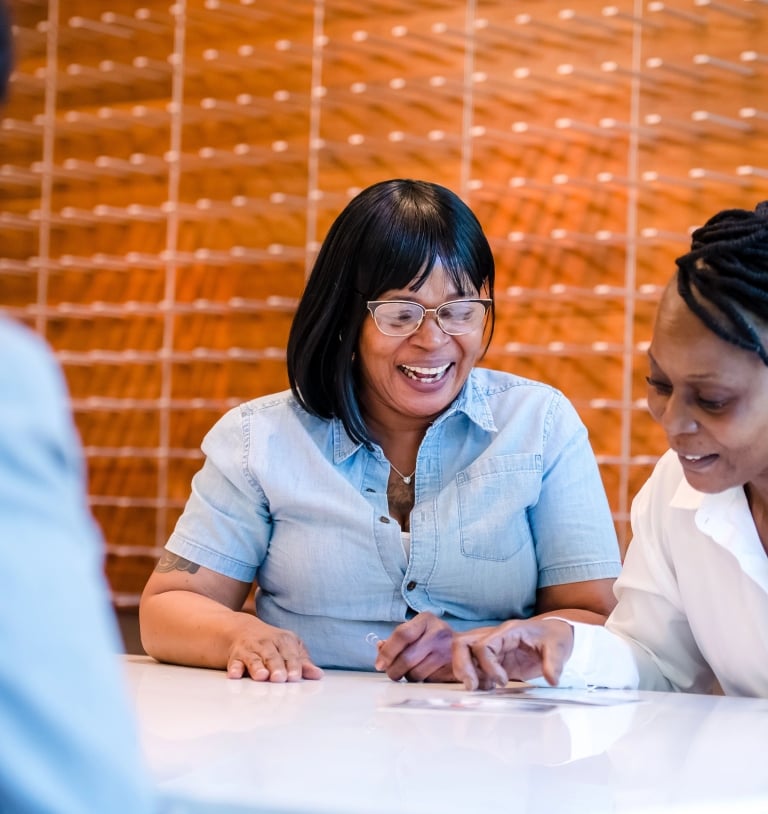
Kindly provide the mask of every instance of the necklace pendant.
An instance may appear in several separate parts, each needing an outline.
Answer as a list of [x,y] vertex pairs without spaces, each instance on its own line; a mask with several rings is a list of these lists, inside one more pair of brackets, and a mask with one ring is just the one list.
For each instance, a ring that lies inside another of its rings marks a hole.
[[415,474],[415,470],[411,473],[409,475],[405,475],[390,462],[390,466],[391,470],[399,476],[405,485],[410,485]]

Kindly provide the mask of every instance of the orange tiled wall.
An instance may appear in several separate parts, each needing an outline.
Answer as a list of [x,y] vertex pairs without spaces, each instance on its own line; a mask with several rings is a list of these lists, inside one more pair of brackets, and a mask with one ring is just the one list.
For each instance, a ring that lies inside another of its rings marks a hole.
[[473,206],[491,238],[498,264],[499,327],[486,363],[552,382],[572,399],[588,425],[622,542],[626,546],[628,505],[665,443],[644,410],[644,357],[655,301],[693,227],[724,206],[751,206],[768,195],[768,6],[756,0],[597,3],[425,0],[296,0],[286,5],[245,0],[188,0],[178,3],[118,0],[14,0],[17,66],[0,134],[2,205],[0,220],[0,304],[48,337],[65,368],[89,463],[92,506],[105,534],[115,604],[133,606],[186,497],[203,433],[224,410],[244,399],[285,387],[284,348],[291,315],[320,240],[332,219],[357,189],[389,176],[423,177],[453,187]]

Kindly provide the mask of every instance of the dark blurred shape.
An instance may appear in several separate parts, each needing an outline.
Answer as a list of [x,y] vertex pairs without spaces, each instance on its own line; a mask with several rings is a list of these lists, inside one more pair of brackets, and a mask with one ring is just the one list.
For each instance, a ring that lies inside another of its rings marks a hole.
[[10,13],[7,4],[4,0],[0,0],[0,102],[4,102],[6,97],[8,81],[12,69],[13,59],[12,31]]

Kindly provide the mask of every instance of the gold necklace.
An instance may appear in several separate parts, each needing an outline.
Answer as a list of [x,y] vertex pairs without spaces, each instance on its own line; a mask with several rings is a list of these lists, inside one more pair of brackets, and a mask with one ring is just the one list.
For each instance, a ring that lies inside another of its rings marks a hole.
[[411,482],[415,474],[416,469],[409,475],[404,474],[396,467],[390,461],[390,466],[393,471],[401,478],[404,484],[409,485]]

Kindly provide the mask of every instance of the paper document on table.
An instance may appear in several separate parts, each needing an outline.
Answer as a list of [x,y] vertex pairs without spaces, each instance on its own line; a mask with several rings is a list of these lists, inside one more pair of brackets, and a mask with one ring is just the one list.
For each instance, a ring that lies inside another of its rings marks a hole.
[[583,706],[602,707],[638,703],[640,699],[630,696],[608,696],[599,691],[562,690],[532,687],[519,687],[499,688],[492,691],[461,694],[457,693],[456,697],[413,697],[387,705],[390,709],[413,710],[491,712],[495,714],[520,710],[542,712],[550,711],[562,706]]
[[610,706],[640,702],[639,698],[626,694],[618,695],[606,695],[602,690],[574,690],[553,688],[522,686],[497,688],[488,692],[490,695],[516,701],[565,705]]
[[[496,698],[486,695],[475,695],[450,699],[440,697],[426,698],[410,698],[389,704],[385,708],[397,710],[490,713],[496,714],[503,713],[519,712],[521,707],[509,703],[506,699]],[[543,702],[539,703],[527,703],[524,711],[537,712],[546,712],[555,710],[557,705],[553,703]]]

